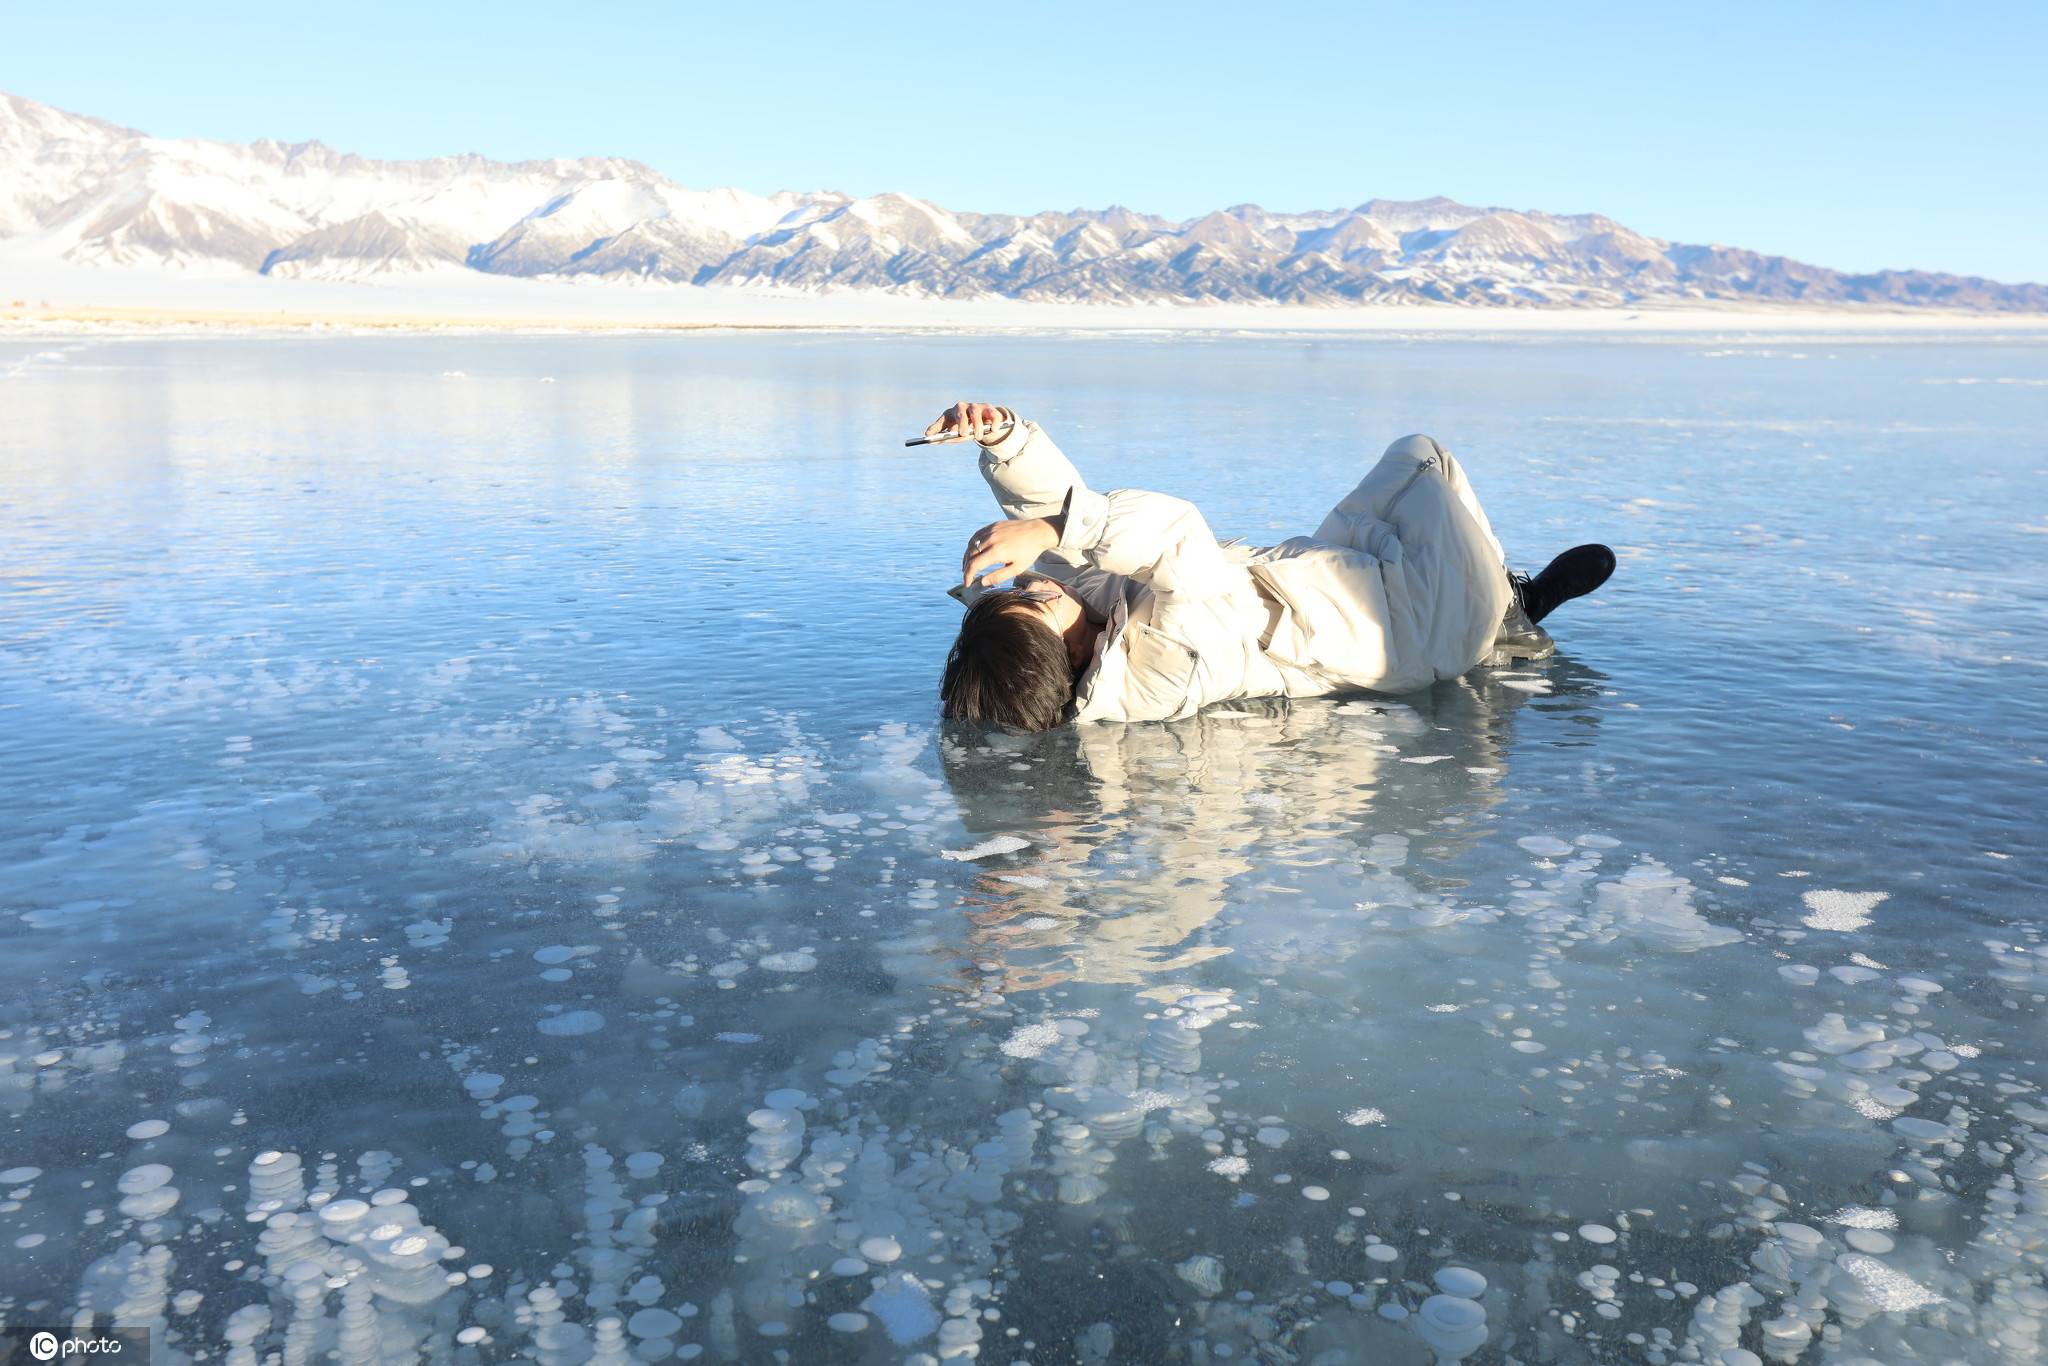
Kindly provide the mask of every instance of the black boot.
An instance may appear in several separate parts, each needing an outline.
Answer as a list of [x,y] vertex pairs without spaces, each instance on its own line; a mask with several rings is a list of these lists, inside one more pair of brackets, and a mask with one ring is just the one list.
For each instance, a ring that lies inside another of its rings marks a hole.
[[1542,571],[1532,578],[1511,573],[1521,607],[1531,623],[1539,623],[1564,602],[1592,593],[1606,582],[1616,568],[1616,558],[1609,547],[1598,544],[1586,544],[1561,553]]

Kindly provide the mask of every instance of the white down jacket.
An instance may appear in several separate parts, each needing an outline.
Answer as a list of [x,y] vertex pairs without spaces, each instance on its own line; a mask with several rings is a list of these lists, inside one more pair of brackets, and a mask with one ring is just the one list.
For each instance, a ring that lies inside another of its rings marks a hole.
[[1106,625],[1075,692],[1076,721],[1140,721],[1184,718],[1213,702],[1255,696],[1312,696],[1350,688],[1400,694],[1464,673],[1488,653],[1511,597],[1500,547],[1460,466],[1434,439],[1416,434],[1395,442],[1314,533],[1262,549],[1220,546],[1196,506],[1178,497],[1139,489],[1092,491],[1057,445],[1033,422],[1020,422],[998,442],[984,444],[980,468],[1007,517],[1030,518],[1066,514],[1061,542],[1035,568],[1069,585]]

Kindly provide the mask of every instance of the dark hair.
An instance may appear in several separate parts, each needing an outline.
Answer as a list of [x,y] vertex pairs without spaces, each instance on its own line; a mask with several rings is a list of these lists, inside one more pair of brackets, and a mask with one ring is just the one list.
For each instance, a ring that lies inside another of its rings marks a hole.
[[1064,640],[1031,609],[1032,600],[1019,590],[986,593],[968,609],[948,656],[940,691],[945,719],[999,724],[1031,733],[1058,726],[1073,695],[1073,671]]

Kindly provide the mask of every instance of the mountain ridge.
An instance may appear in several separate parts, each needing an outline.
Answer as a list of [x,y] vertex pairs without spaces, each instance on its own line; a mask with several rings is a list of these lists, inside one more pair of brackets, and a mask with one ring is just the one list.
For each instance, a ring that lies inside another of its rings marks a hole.
[[871,290],[958,300],[997,298],[1066,303],[1268,303],[1331,307],[1408,303],[1560,308],[1691,302],[1934,307],[1992,313],[2048,312],[2048,286],[1914,270],[1848,273],[1733,246],[1676,242],[1639,233],[1606,216],[1468,205],[1440,196],[1410,202],[1371,198],[1349,208],[1279,213],[1245,202],[1179,221],[1119,206],[1017,215],[953,211],[908,194],[685,189],[637,160],[598,156],[501,162],[472,153],[397,162],[367,158],[317,141],[236,143],[167,139],[0,92],[0,270],[34,261],[378,283],[454,273],[791,289],[816,292]]

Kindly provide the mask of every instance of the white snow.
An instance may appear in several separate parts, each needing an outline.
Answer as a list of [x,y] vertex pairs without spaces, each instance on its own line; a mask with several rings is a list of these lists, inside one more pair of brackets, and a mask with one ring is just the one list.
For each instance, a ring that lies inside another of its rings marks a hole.
[[1875,908],[1890,897],[1887,892],[1853,892],[1834,890],[1811,890],[1801,895],[1809,911],[1801,922],[1812,929],[1846,933],[1861,930],[1869,924]]

